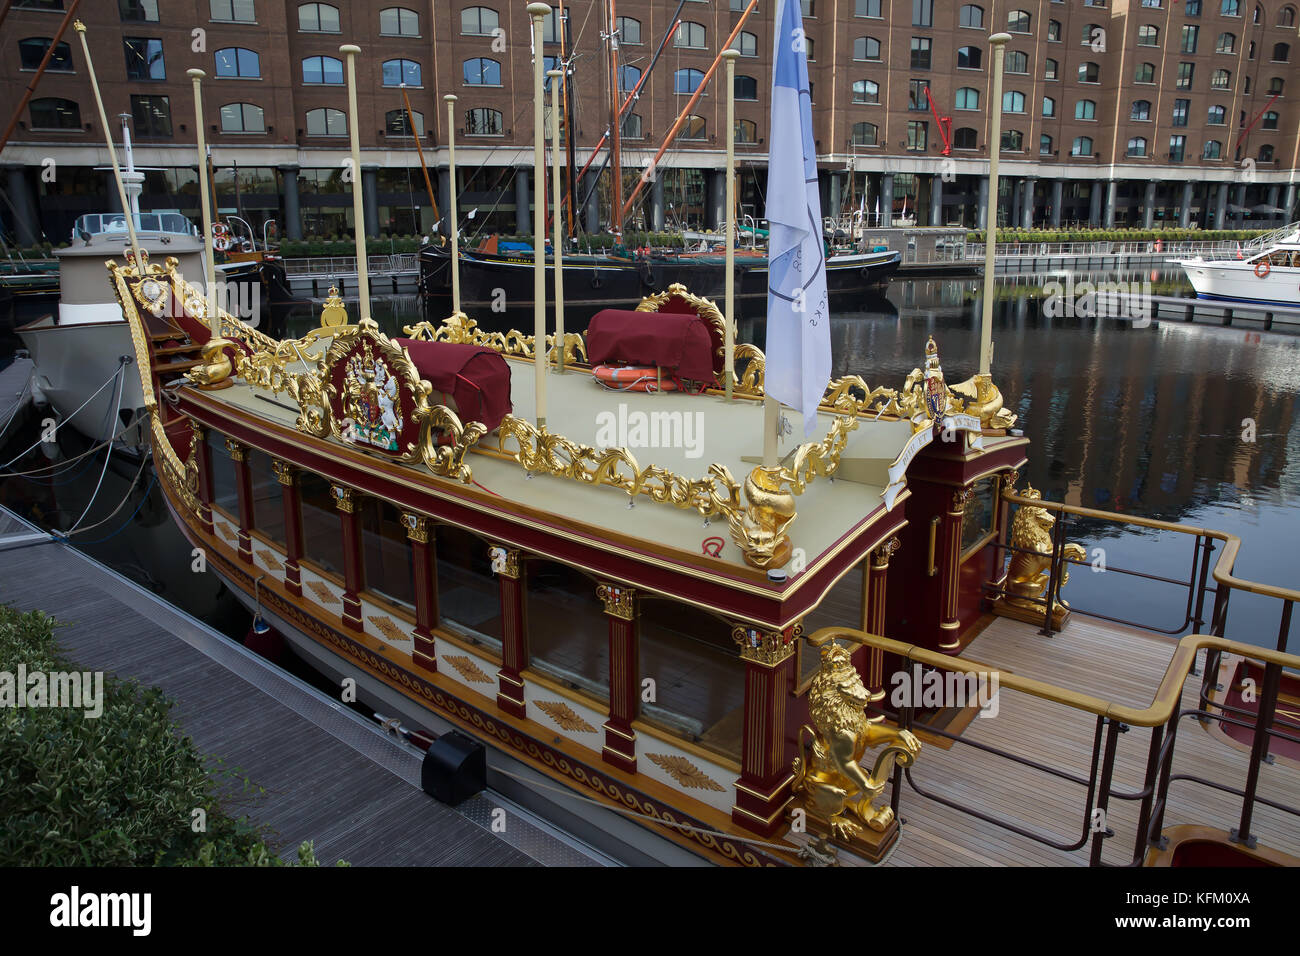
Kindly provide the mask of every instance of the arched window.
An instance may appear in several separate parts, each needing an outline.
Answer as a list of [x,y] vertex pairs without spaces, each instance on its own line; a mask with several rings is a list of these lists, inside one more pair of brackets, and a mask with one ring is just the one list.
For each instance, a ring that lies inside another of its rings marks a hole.
[[260,60],[257,52],[244,48],[233,47],[217,50],[215,54],[216,72],[217,77],[257,78],[261,76],[260,71]]
[[1096,42],[1104,45],[1105,31],[1098,25],[1094,23],[1089,23],[1084,25],[1081,35],[1081,45],[1093,46]]
[[66,130],[81,129],[82,125],[78,103],[68,99],[52,97],[32,99],[29,108],[32,129]]
[[621,16],[616,18],[616,23],[619,33],[621,43],[628,44],[638,44],[642,43],[641,34],[641,21],[631,17]]
[[1231,33],[1226,32],[1219,35],[1216,42],[1216,53],[1230,54],[1235,52],[1236,36]]
[[495,9],[479,6],[465,8],[461,13],[461,35],[490,36],[499,25],[498,13]]
[[974,128],[966,127],[962,127],[955,130],[953,134],[953,145],[955,149],[969,150],[973,150],[977,148],[977,133]]
[[1274,62],[1285,62],[1289,61],[1289,44],[1279,42],[1274,45],[1271,60]]
[[342,136],[348,133],[346,115],[343,111],[332,108],[320,108],[307,111],[306,115],[307,129],[307,136]]
[[1137,100],[1132,102],[1130,119],[1136,121],[1150,121],[1151,102],[1146,100]]
[[757,37],[753,34],[746,31],[742,31],[737,38],[737,48],[742,56],[751,57],[756,57],[758,54],[758,48]]
[[1057,60],[1052,58],[1045,59],[1044,80],[1054,80],[1058,79],[1059,73],[1059,65]]
[[1078,81],[1082,83],[1098,83],[1100,73],[1098,64],[1094,62],[1085,62],[1080,65],[1078,69]]
[[1225,108],[1221,105],[1209,106],[1207,113],[1207,125],[1225,125],[1226,121],[1225,114]]
[[855,38],[853,59],[861,61],[867,60],[872,61],[880,61],[880,41],[873,37],[868,36]]
[[1272,163],[1274,160],[1274,146],[1267,144],[1260,146],[1258,157],[1258,161],[1264,163]]
[[[30,37],[19,41],[20,65],[23,70],[37,70],[51,42],[50,38]],[[74,72],[70,47],[67,42],[61,42],[55,45],[54,51],[46,68],[47,72]]]
[[740,144],[753,144],[757,143],[757,126],[755,122],[747,119],[737,119],[735,123],[734,138],[735,143]]
[[1024,10],[1015,9],[1008,12],[1008,31],[1014,33],[1030,33],[1031,17],[1030,13]]
[[[388,136],[411,136],[410,123],[405,109],[398,109],[385,112],[385,131]],[[423,137],[424,133],[424,114],[418,111],[412,111],[415,128],[415,135]]]
[[1094,100],[1084,100],[1076,101],[1075,120],[1094,120],[1095,116],[1096,104]]
[[224,104],[220,109],[221,131],[229,133],[265,133],[264,112],[262,108],[253,104],[245,103]]
[[677,31],[674,38],[674,46],[683,48],[704,49],[706,45],[706,29],[704,25],[691,21],[683,21]]
[[978,110],[980,105],[980,94],[979,90],[969,87],[963,87],[956,90],[955,103],[955,108],[963,110]]
[[340,21],[338,8],[330,4],[324,3],[306,3],[299,6],[298,10],[299,30],[303,32],[315,32],[336,33],[340,32]]
[[1156,26],[1150,25],[1139,25],[1137,32],[1137,44],[1141,46],[1159,46],[1159,30]]
[[414,61],[405,59],[394,59],[386,61],[382,64],[382,84],[386,87],[405,85],[417,87],[422,85],[422,73],[420,64]]
[[1221,158],[1222,150],[1222,145],[1220,141],[1215,140],[1211,140],[1204,143],[1202,158],[1208,160],[1216,160]]
[[877,105],[880,103],[879,94],[879,85],[875,81],[867,80],[859,80],[852,83],[853,103]]
[[640,113],[630,113],[624,116],[622,131],[622,137],[626,139],[640,139],[644,137],[642,117]]
[[420,33],[419,24],[419,15],[416,11],[402,7],[389,7],[381,10],[379,15],[380,21],[380,34],[387,36],[399,36],[418,37]]
[[1045,117],[1056,117],[1056,102],[1054,98],[1044,96],[1042,102],[1042,115]]
[[1025,112],[1025,97],[1023,93],[1018,91],[1006,91],[1003,95],[1003,103],[1002,108],[1004,113],[1021,113]]
[[1147,154],[1147,140],[1142,137],[1135,137],[1129,139],[1126,152],[1126,156],[1131,157],[1145,157]]
[[336,58],[325,56],[314,56],[304,59],[302,63],[303,83],[319,85],[342,85],[344,81],[342,62]]
[[1011,74],[1028,74],[1028,59],[1027,54],[1019,51],[1008,51],[1005,60],[1005,72]]
[[704,116],[694,115],[688,115],[681,129],[680,136],[683,140],[704,140],[706,137],[706,122]]
[[1053,151],[1053,140],[1051,136],[1047,134],[1040,134],[1040,155],[1051,155]]
[[1280,114],[1276,111],[1271,110],[1264,113],[1262,121],[1261,128],[1265,130],[1277,130],[1279,127],[1279,122]]
[[1091,156],[1093,151],[1093,142],[1092,137],[1076,137],[1072,143],[1071,152],[1071,156]]
[[629,92],[636,88],[637,83],[641,80],[642,71],[638,68],[630,65],[622,64],[619,68],[619,90],[625,92]]
[[[735,75],[734,94],[736,100],[756,101],[758,97],[758,83],[756,78],[748,75]],[[855,101],[856,103],[857,88],[858,84],[854,84]]]
[[1145,62],[1138,65],[1135,71],[1134,83],[1154,83],[1154,63]]
[[1050,42],[1060,42],[1062,25],[1058,20],[1053,19],[1048,22],[1047,39]]
[[1003,131],[1001,137],[1001,151],[1008,152],[1023,152],[1023,132],[1018,130],[1011,129]]
[[463,81],[467,85],[501,86],[501,69],[499,61],[489,58],[478,57],[466,60],[463,64]]
[[1286,6],[1279,12],[1278,23],[1278,27],[1290,27],[1295,25],[1296,19],[1296,11],[1294,7]]
[[1231,83],[1231,72],[1225,69],[1219,69],[1212,74],[1210,83],[1211,89],[1222,90],[1229,90]]
[[969,69],[981,69],[982,57],[982,49],[977,46],[964,46],[957,49],[957,67]]
[[678,94],[693,94],[705,77],[702,71],[691,68],[675,70],[674,77],[674,92]]
[[982,28],[984,20],[984,12],[983,8],[977,5],[968,4],[961,6],[959,23],[961,27]]
[[851,134],[853,146],[878,146],[878,127],[874,124],[867,122],[860,122],[853,125]]
[[502,113],[498,110],[487,108],[471,108],[465,111],[465,135],[470,136],[498,136],[503,135],[504,129],[502,121]]

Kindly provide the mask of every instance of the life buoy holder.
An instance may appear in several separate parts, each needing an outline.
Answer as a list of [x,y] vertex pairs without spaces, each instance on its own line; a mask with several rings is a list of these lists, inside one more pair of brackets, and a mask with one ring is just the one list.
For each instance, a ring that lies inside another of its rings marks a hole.
[[219,239],[228,238],[230,234],[229,228],[223,223],[218,222],[213,224],[212,231],[214,239]]
[[230,247],[230,240],[224,235],[219,235],[214,238],[214,248],[218,251],[226,252]]
[[1255,264],[1254,272],[1257,277],[1262,279],[1268,276],[1271,270],[1270,263],[1266,260],[1261,260]]
[[673,377],[664,377],[658,368],[651,366],[621,366],[597,365],[592,370],[592,374],[602,386],[619,391],[638,391],[643,392],[674,391],[678,390],[678,383]]

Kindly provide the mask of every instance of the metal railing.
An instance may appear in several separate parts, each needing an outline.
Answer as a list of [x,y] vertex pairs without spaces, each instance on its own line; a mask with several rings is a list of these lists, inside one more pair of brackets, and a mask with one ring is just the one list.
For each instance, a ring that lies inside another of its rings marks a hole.
[[[354,277],[358,274],[356,256],[339,257],[312,257],[283,259],[287,276],[320,277],[342,276]],[[367,256],[368,270],[371,276],[378,277],[400,274],[419,274],[418,254],[371,255]]]

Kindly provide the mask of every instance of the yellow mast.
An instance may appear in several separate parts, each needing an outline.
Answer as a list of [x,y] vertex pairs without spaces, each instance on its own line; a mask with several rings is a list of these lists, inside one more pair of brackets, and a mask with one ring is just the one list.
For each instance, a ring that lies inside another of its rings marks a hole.
[[726,232],[724,346],[724,387],[726,400],[731,401],[733,396],[735,281],[735,179],[734,174],[735,146],[734,138],[735,116],[734,83],[736,59],[740,56],[740,52],[732,47],[720,52],[726,61],[727,115],[726,144],[726,203],[727,215]]
[[451,237],[451,260],[452,294],[453,314],[460,313],[459,272],[459,240],[456,169],[455,156],[455,125],[454,108],[458,96],[449,93],[444,96],[448,114],[449,207],[448,213]]
[[212,209],[209,191],[209,180],[202,103],[201,82],[206,74],[202,69],[194,68],[186,71],[193,83],[199,166],[201,203],[206,263],[205,279],[210,334],[214,337],[220,337],[220,319],[218,309],[213,233]]
[[338,49],[346,55],[349,114],[348,119],[351,147],[353,208],[360,311],[360,321],[371,320],[363,200],[359,180],[361,174],[355,63],[355,57],[362,51],[355,44],[344,44]]
[[993,285],[995,273],[995,251],[997,224],[1001,122],[1001,110],[1005,45],[1012,39],[1008,33],[998,33],[989,38],[993,53],[993,87],[990,107],[991,117],[991,128],[989,140],[990,162],[988,200],[986,215],[985,270],[982,307],[979,366],[980,375],[989,376],[993,349],[992,338]]
[[554,302],[556,321],[557,371],[564,374],[564,305],[562,263],[562,225],[559,213],[561,206],[561,169],[558,113],[561,107],[560,96],[558,92],[563,72],[559,70],[552,70],[547,73],[552,87],[550,128],[553,161],[552,192]]
[[543,117],[543,21],[552,11],[547,3],[535,2],[527,5],[527,11],[532,20],[534,90],[533,100],[534,126],[534,172],[537,183],[533,192],[538,197],[533,217],[534,233],[534,336],[536,427],[544,430],[546,422],[546,377],[547,367],[545,342],[546,334],[544,263],[545,217],[545,171]]

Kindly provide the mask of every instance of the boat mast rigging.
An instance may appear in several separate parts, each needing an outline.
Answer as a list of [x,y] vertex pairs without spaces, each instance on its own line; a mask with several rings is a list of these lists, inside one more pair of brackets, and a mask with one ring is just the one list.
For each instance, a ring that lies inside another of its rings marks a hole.
[[622,204],[622,188],[620,112],[618,98],[618,25],[616,19],[615,0],[606,0],[608,23],[608,54],[610,65],[610,111],[611,143],[610,156],[612,167],[611,196],[611,216],[610,227],[618,243],[622,242],[623,222],[626,211]]

